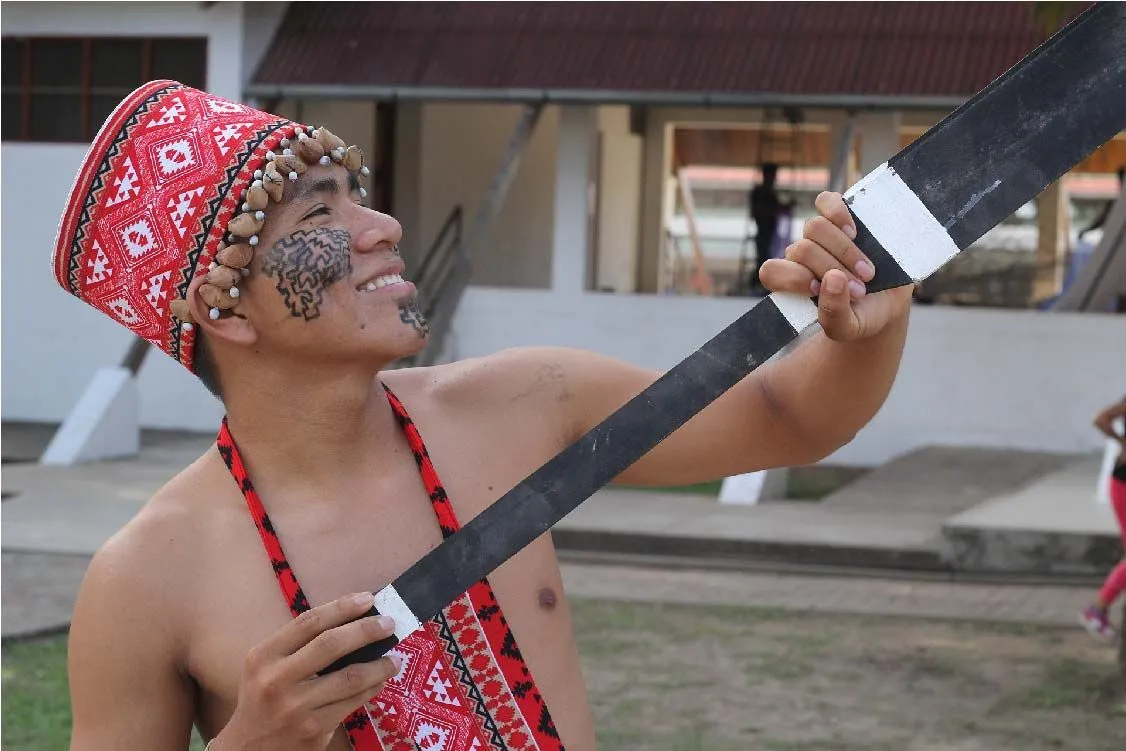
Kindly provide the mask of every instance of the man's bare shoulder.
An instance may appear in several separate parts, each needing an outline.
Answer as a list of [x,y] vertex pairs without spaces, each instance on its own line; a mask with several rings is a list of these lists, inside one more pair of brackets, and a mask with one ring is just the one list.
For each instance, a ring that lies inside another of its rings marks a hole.
[[511,402],[547,400],[547,402],[566,403],[580,396],[574,392],[579,377],[593,371],[612,372],[629,366],[613,358],[594,352],[577,348],[548,346],[528,346],[505,349],[486,356],[471,358],[432,368],[431,381],[436,393],[451,399],[470,399],[481,395]]
[[535,426],[555,428],[564,443],[574,439],[576,428],[600,419],[651,382],[656,374],[602,354],[577,348],[546,346],[508,348],[486,356],[466,359],[443,365],[394,372],[388,383],[394,390],[400,383],[413,396],[447,413],[466,412],[479,419],[493,415],[511,426],[513,420],[530,418]]
[[130,618],[143,610],[150,625],[156,620],[173,622],[192,601],[193,578],[182,574],[193,569],[211,523],[200,511],[199,498],[208,496],[217,485],[214,463],[221,463],[218,458],[205,457],[181,471],[156,492],[137,514],[101,546],[92,559],[83,583],[80,598],[97,601],[105,599],[114,603],[114,607],[105,609],[105,613],[95,610],[87,614],[92,620],[107,617],[116,621]]
[[72,700],[74,748],[144,747],[185,748],[196,706],[188,669],[193,611],[201,606],[192,572],[203,553],[199,552],[210,522],[193,508],[193,488],[205,484],[212,473],[202,459],[172,479],[125,525],[100,547],[90,563],[76,601],[68,641],[68,678]]

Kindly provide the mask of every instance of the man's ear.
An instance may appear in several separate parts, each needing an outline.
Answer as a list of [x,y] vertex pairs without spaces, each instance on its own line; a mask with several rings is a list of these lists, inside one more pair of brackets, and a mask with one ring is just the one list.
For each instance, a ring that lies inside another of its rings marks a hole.
[[[238,310],[242,302],[236,298],[233,306],[223,309],[213,308],[201,293],[201,288],[207,283],[206,278],[207,274],[197,274],[189,286],[186,298],[196,325],[204,331],[211,340],[221,339],[236,344],[247,346],[251,345],[257,340],[257,332],[248,317]],[[218,310],[218,317],[212,318],[212,309]],[[209,292],[213,292],[215,288],[209,284]]]

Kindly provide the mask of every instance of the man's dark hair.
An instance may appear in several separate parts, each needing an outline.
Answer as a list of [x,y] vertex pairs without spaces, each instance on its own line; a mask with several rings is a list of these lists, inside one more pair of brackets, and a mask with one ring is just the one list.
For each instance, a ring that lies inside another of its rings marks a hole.
[[222,402],[223,399],[217,371],[203,333],[197,330],[194,348],[193,368],[196,375],[207,389],[211,393]]
[[778,165],[774,163],[766,163],[762,165],[762,173],[764,178],[769,177],[773,177],[777,175],[778,169]]

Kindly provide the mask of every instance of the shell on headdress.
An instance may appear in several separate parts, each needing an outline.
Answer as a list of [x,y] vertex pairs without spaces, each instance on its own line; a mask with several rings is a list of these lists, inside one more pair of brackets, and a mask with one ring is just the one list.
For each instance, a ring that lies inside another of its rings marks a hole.
[[223,247],[216,255],[216,260],[224,266],[232,268],[244,268],[249,264],[253,257],[253,248],[247,244],[240,243]]
[[237,301],[237,298],[232,297],[227,290],[218,287],[208,283],[199,286],[199,293],[204,302],[210,307],[225,310],[233,308]]
[[284,179],[280,174],[272,161],[264,170],[262,179],[264,188],[271,198],[276,202],[281,202],[284,188]]
[[347,148],[345,152],[344,165],[350,172],[356,172],[360,170],[363,165],[363,156],[362,152],[358,147],[353,145]]
[[267,207],[269,199],[269,195],[262,185],[253,185],[247,190],[246,199],[246,203],[249,209],[254,210],[262,210]]
[[244,213],[237,216],[228,223],[228,232],[237,237],[249,237],[260,231],[265,220],[257,217],[251,213]]
[[220,265],[208,272],[206,279],[207,283],[225,290],[229,290],[237,285],[242,276],[239,270],[235,268],[231,268],[224,265]]
[[279,173],[287,175],[293,180],[298,176],[305,173],[307,166],[302,160],[295,155],[283,155],[276,158],[273,162]]
[[302,134],[294,148],[295,154],[300,157],[303,161],[310,165],[317,164],[325,152],[323,146],[317,140]]
[[191,312],[190,305],[186,299],[175,299],[170,304],[170,309],[173,316],[183,322],[194,322],[194,317]]

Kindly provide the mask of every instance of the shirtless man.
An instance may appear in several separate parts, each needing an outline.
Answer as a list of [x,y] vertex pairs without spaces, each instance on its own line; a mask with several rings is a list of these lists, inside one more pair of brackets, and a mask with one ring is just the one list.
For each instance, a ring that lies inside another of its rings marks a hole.
[[[402,231],[396,219],[362,207],[360,156],[332,135],[165,81],[147,84],[124,101],[98,136],[77,179],[60,229],[54,273],[64,288],[160,347],[220,394],[228,415],[217,444],[167,484],[93,559],[80,592],[70,633],[69,664],[75,751],[185,748],[194,722],[213,751],[360,749],[595,749],[595,735],[558,565],[549,535],[541,537],[380,660],[320,675],[337,658],[391,633],[389,623],[363,615],[376,592],[515,484],[655,380],[660,374],[582,350],[530,347],[431,368],[385,369],[424,346],[426,331],[396,249]],[[821,333],[743,381],[626,471],[618,481],[649,486],[692,483],[763,468],[814,463],[849,441],[885,401],[901,359],[912,289],[863,294],[873,270],[849,239],[855,232],[840,194],[822,193],[803,239],[763,267],[762,281],[770,290],[820,294]]]

